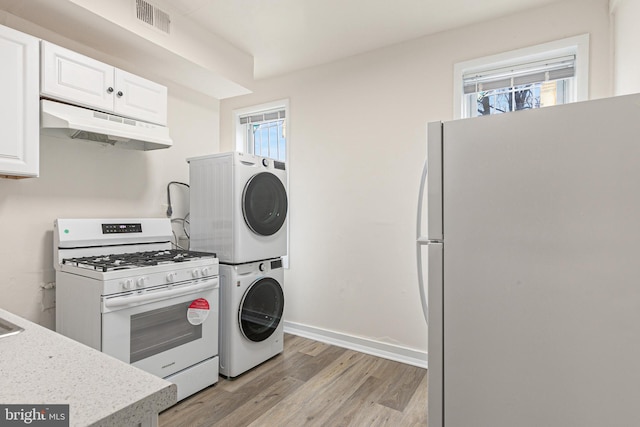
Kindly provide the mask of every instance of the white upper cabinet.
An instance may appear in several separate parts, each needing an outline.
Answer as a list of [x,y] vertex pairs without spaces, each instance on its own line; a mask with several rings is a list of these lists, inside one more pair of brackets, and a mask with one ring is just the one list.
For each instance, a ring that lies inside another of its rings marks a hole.
[[167,125],[167,91],[166,87],[51,43],[42,40],[41,45],[41,95],[45,97],[144,121],[163,125]]
[[41,94],[49,97],[77,104],[82,106],[109,111],[113,110],[114,67],[108,65],[67,49],[63,48],[42,40],[41,45],[41,63],[42,67],[41,80]]
[[37,38],[0,25],[0,91],[2,98],[0,105],[0,177],[37,177],[39,173],[39,61],[38,53],[39,49]]
[[114,111],[118,114],[154,123],[165,125],[167,124],[167,88],[156,83],[119,69],[115,69],[115,102]]

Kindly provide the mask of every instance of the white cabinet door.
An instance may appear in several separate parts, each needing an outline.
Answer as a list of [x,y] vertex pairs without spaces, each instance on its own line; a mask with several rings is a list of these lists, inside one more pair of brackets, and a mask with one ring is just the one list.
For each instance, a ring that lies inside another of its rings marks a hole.
[[42,72],[41,91],[43,96],[61,100],[92,108],[109,111],[113,109],[114,89],[114,67],[80,54],[42,40],[41,47]]
[[0,93],[2,93],[2,102],[0,102],[0,176],[7,177],[37,177],[39,172],[39,89],[38,80],[39,74],[38,39],[6,27],[0,25]]
[[139,119],[145,121],[165,125],[167,124],[167,88],[161,85],[143,78],[119,69],[115,69],[115,91],[114,110],[116,114]]

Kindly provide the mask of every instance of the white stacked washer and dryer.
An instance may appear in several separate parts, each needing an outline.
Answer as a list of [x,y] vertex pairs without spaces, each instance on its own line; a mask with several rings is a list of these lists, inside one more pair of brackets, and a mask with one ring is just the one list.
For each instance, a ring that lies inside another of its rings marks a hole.
[[249,370],[283,351],[283,324],[282,319],[284,304],[282,256],[286,255],[287,241],[287,219],[288,201],[286,189],[286,169],[284,163],[268,158],[237,152],[230,152],[187,159],[190,166],[190,249],[215,252],[219,260],[220,288],[219,357],[221,375],[232,379]]

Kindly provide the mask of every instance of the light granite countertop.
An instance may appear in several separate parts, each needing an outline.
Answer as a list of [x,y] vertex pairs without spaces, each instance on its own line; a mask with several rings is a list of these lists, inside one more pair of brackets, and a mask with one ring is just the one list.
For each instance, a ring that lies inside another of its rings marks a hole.
[[159,412],[175,404],[177,399],[176,385],[162,379],[6,311],[0,309],[0,317],[25,329],[17,335],[0,338],[0,404],[69,404],[70,426],[136,426],[156,417]]

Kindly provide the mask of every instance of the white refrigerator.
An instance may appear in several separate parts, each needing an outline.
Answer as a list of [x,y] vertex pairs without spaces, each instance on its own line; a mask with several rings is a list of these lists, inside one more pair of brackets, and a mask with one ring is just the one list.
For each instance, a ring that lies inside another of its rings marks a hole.
[[418,212],[418,264],[423,257],[428,258],[427,281],[428,307],[428,395],[429,427],[613,427],[640,426],[640,94],[429,125],[425,202],[427,231],[420,230],[422,211]]

